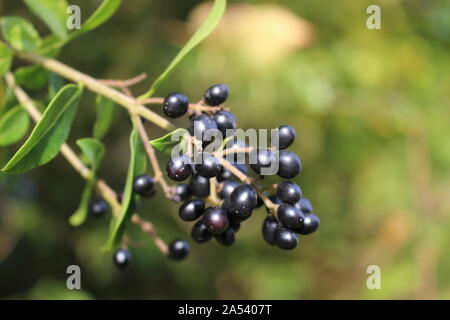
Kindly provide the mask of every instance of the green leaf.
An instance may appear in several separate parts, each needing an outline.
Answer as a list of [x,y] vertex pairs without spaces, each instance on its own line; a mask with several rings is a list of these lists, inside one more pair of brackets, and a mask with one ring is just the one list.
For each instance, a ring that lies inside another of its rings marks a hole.
[[11,66],[12,61],[13,57],[13,53],[11,49],[7,47],[4,43],[0,42],[0,76],[2,76],[7,72],[8,72]]
[[114,118],[115,108],[115,103],[109,99],[101,95],[97,95],[96,100],[96,120],[93,131],[93,136],[97,139],[102,139],[110,129],[112,122]]
[[35,51],[39,48],[41,44],[41,40],[38,33],[31,23],[24,19],[19,17],[9,16],[0,19],[0,25],[2,29],[2,33],[4,38],[11,44],[11,46],[20,51]]
[[49,97],[51,100],[64,85],[64,83],[65,83],[63,78],[57,74],[50,72],[49,75],[49,84],[48,89],[49,93]]
[[219,22],[225,10],[226,6],[226,0],[215,0],[212,8],[208,16],[204,22],[200,27],[180,51],[163,73],[154,81],[151,87],[145,94],[140,97],[140,99],[143,99],[151,97],[176,66],[182,61],[184,57],[202,41],[212,32]]
[[15,74],[16,82],[21,86],[27,89],[32,90],[37,90],[41,88],[46,84],[48,80],[48,76],[49,72],[40,65],[33,65],[21,67],[16,69],[14,73]]
[[5,146],[13,144],[20,140],[26,133],[28,129],[29,125],[30,119],[26,111],[20,106],[16,106],[8,111],[3,117],[0,121],[0,146]]
[[67,1],[63,0],[23,0],[33,13],[37,15],[49,28],[52,32],[60,38],[65,38],[67,35],[67,31],[66,22],[67,16],[66,11],[68,6]]
[[111,249],[119,245],[121,241],[131,217],[135,211],[139,196],[132,192],[133,182],[136,176],[145,172],[146,163],[146,159],[144,150],[138,134],[136,128],[134,128],[130,137],[130,158],[126,182],[123,196],[120,216],[112,226],[107,245],[108,248]]
[[117,10],[121,4],[122,0],[104,0],[103,2],[91,16],[86,20],[82,26],[81,31],[84,33],[92,30],[98,27],[111,18],[112,16]]
[[[187,143],[183,137],[187,133],[187,129],[179,128],[161,137],[150,141],[150,144],[157,150],[167,154],[171,154],[173,148],[177,145],[181,143],[184,144],[185,142],[187,147]],[[181,149],[185,150],[186,147],[184,145],[180,145]]]
[[72,215],[69,219],[69,223],[73,226],[79,226],[84,223],[88,215],[90,201],[93,193],[96,181],[96,172],[104,156],[105,149],[102,143],[95,139],[91,138],[85,138],[77,140],[76,142],[88,160],[91,167],[91,176],[88,180],[84,189],[79,207]]
[[41,120],[38,123],[27,140],[7,164],[3,167],[2,172],[16,174],[25,172],[50,161],[57,155],[61,146],[67,139],[77,106],[81,96],[82,87],[71,84],[62,88],[46,109]]

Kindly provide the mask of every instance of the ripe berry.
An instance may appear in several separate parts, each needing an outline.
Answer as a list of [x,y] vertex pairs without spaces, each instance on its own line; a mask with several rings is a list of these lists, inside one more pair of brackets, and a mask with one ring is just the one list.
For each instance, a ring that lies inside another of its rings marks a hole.
[[304,220],[303,227],[295,231],[300,234],[305,235],[311,234],[317,230],[320,224],[320,220],[316,215],[312,214],[306,214]]
[[263,168],[270,168],[275,161],[276,161],[276,157],[275,156],[270,150],[266,149],[254,149],[250,154],[250,167],[258,174],[267,174],[262,171]]
[[192,191],[189,185],[187,184],[180,184],[175,187],[175,194],[173,199],[175,202],[179,202],[184,201],[190,198],[192,194]]
[[302,198],[296,203],[296,207],[302,211],[302,212],[306,214],[308,213],[312,213],[313,211],[312,205],[311,205],[310,201],[306,198]]
[[199,175],[197,175],[192,177],[189,185],[194,195],[199,198],[205,198],[209,196],[210,194],[210,180]]
[[[278,198],[276,194],[272,194],[274,195],[269,196],[269,200],[270,199],[272,203],[277,204],[283,204],[283,202]],[[267,212],[271,211],[266,207]]]
[[156,191],[155,187],[155,183],[152,177],[148,175],[141,175],[136,177],[133,183],[133,192],[141,196],[142,197],[146,198],[150,197],[155,194]]
[[235,231],[232,227],[228,227],[224,232],[220,234],[215,236],[216,241],[220,244],[224,245],[225,246],[231,246],[235,241]]
[[241,224],[240,222],[232,221],[230,221],[230,228],[234,228],[233,229],[235,232],[236,233],[240,230]]
[[223,203],[222,205],[222,209],[223,209],[228,213],[230,221],[235,222],[241,222],[246,220],[252,215],[252,211],[246,214],[238,214],[232,209],[230,201],[230,198],[226,198]]
[[279,183],[277,187],[277,197],[283,202],[294,205],[299,201],[302,195],[302,193],[300,187],[296,184],[290,181],[284,181],[280,183]]
[[272,216],[267,216],[269,217],[266,217],[263,223],[262,230],[263,237],[268,244],[273,245],[274,245],[274,232],[275,230],[278,226],[278,222],[276,218]]
[[211,133],[215,133],[211,130],[217,130],[217,125],[215,121],[210,117],[206,114],[201,114],[195,116],[190,119],[190,125],[188,129],[191,135],[196,137],[195,138],[200,141],[203,141],[206,135],[205,134],[208,130],[208,137]]
[[90,203],[89,210],[90,215],[91,215],[94,217],[99,218],[103,216],[108,210],[108,205],[104,199],[102,198],[97,198]]
[[211,154],[206,152],[203,152],[200,156],[199,163],[195,164],[195,168],[198,174],[206,178],[212,178],[218,175],[222,167],[218,159]]
[[205,210],[204,214],[202,219],[208,229],[212,234],[216,235],[221,233],[225,231],[229,224],[229,219],[226,211],[221,208],[215,207],[210,207]]
[[281,125],[283,126],[278,127],[274,134],[272,138],[272,145],[276,145],[274,143],[278,138],[278,146],[279,150],[283,150],[289,147],[294,142],[296,134],[295,130],[293,127],[285,125]]
[[120,269],[124,269],[129,263],[131,259],[131,254],[127,249],[121,248],[116,251],[114,255],[113,260],[116,266]]
[[247,216],[247,215],[251,214],[252,210],[257,206],[257,194],[253,187],[247,184],[244,184],[237,187],[231,194],[229,200],[230,208],[230,214],[234,216],[241,217]]
[[278,158],[279,162],[278,176],[286,179],[290,179],[295,177],[301,171],[302,167],[301,162],[298,156],[294,152],[283,150],[279,152]]
[[176,181],[182,181],[186,179],[191,175],[192,169],[191,159],[188,157],[184,155],[180,156],[171,157],[171,158],[168,162],[166,168],[167,175],[172,179]]
[[204,98],[205,103],[211,106],[217,106],[224,103],[228,97],[229,92],[229,88],[224,84],[217,84],[213,86],[212,86],[205,91]]
[[182,116],[187,112],[189,104],[189,100],[188,99],[184,94],[178,93],[172,93],[165,97],[163,105],[163,111],[165,115],[171,118],[177,118]]
[[293,231],[283,227],[279,226],[275,229],[274,234],[274,243],[280,248],[286,250],[290,250],[294,249],[297,245],[299,240],[297,234]]
[[200,217],[202,214],[205,208],[205,202],[199,199],[194,199],[192,200],[187,201],[180,206],[179,211],[179,215],[182,220],[187,221],[193,221]]
[[168,257],[169,259],[177,261],[185,259],[188,256],[189,252],[189,244],[184,240],[175,240],[169,244],[169,250]]
[[221,185],[220,192],[219,190],[218,195],[221,199],[225,199],[228,198],[235,189],[237,187],[241,184],[240,183],[236,181],[232,180],[226,180],[228,181],[224,181]]
[[285,227],[295,229],[299,229],[303,226],[304,218],[304,214],[298,209],[294,206],[289,205],[285,204],[283,204],[278,207],[277,214],[279,220]]
[[[232,113],[228,111],[222,110],[215,114],[214,119],[217,125],[217,127],[221,132],[224,138],[233,134],[234,130],[237,126],[236,121],[236,116]],[[228,129],[228,133],[227,135],[227,131]]]
[[[227,180],[233,180],[237,178],[228,170],[223,167],[222,168],[220,172],[217,176],[217,180],[220,182]],[[248,173],[247,167],[243,164],[237,163],[232,163],[233,166],[243,173],[247,175]]]
[[199,219],[194,225],[191,231],[191,235],[192,239],[198,243],[202,243],[206,242],[211,239],[213,235],[211,234],[202,219]]

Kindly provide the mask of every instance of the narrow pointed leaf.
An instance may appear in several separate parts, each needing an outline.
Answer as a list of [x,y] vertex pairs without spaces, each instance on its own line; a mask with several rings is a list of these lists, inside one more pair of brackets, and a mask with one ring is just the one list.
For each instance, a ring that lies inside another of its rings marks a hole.
[[139,98],[143,99],[148,98],[152,96],[158,88],[164,81],[178,64],[182,61],[184,57],[202,41],[212,32],[219,22],[225,10],[226,6],[226,0],[215,0],[212,8],[208,16],[204,22],[200,27],[185,45],[179,52],[162,74],[156,79],[148,91],[144,95]]
[[110,128],[114,118],[115,110],[115,103],[109,99],[101,95],[97,95],[96,100],[96,120],[93,131],[93,136],[97,139],[102,139],[106,135]]
[[85,221],[88,215],[89,211],[89,207],[95,185],[95,179],[91,179],[89,180],[88,180],[84,189],[82,195],[81,201],[78,209],[73,213],[69,219],[69,221],[70,225],[75,226],[73,227],[82,225]]
[[20,51],[35,51],[39,48],[41,44],[41,40],[38,33],[31,23],[24,19],[19,17],[9,16],[0,19],[0,25],[2,32],[3,37],[6,39],[11,46]]
[[29,127],[30,119],[26,111],[20,106],[16,106],[8,111],[2,118],[0,121],[0,146],[5,146],[16,143],[18,141],[25,135]]
[[7,72],[8,72],[11,66],[12,61],[13,57],[13,53],[11,49],[7,47],[4,43],[0,42],[0,76],[2,76]]
[[104,23],[112,17],[112,16],[117,10],[121,4],[122,0],[104,0],[94,13],[86,20],[82,26],[81,31],[83,33],[94,29],[98,27]]
[[104,157],[105,149],[104,145],[96,139],[92,138],[85,138],[77,140],[76,142],[88,160],[92,171],[95,173]]
[[33,13],[41,19],[49,28],[52,32],[60,38],[65,38],[67,35],[67,31],[66,22],[67,16],[66,12],[68,5],[67,1],[63,0],[23,0]]
[[50,72],[49,75],[49,86],[48,84],[49,98],[51,99],[55,98],[54,97],[60,89],[64,86],[65,82],[63,78],[57,74]]
[[16,69],[14,73],[16,80],[17,84],[27,89],[32,90],[37,90],[41,88],[46,84],[48,80],[48,76],[49,72],[40,65],[33,65],[21,67]]
[[[186,142],[184,138],[183,138],[186,133],[187,133],[187,129],[179,128],[161,137],[150,141],[150,144],[156,149],[166,154],[171,154],[173,148],[179,144],[182,143],[182,144]],[[180,148],[184,151],[185,147],[183,144]]]
[[46,109],[42,118],[35,127],[27,140],[8,163],[2,169],[3,172],[16,174],[25,172],[51,161],[58,153],[61,146],[66,140],[69,134],[71,125],[81,96],[82,88],[75,85],[71,84],[62,88]]

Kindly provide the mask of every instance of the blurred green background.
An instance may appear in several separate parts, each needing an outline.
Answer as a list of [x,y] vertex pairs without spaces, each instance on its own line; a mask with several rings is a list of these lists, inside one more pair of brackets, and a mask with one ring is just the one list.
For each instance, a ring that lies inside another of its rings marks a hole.
[[[239,126],[245,128],[274,128],[284,123],[296,127],[297,140],[292,149],[301,156],[305,168],[296,180],[322,220],[317,234],[302,238],[299,247],[290,253],[266,245],[259,230],[265,215],[263,208],[242,226],[234,246],[226,248],[212,242],[201,246],[190,241],[192,252],[187,262],[175,263],[164,258],[149,239],[134,226],[129,227],[133,259],[128,269],[121,273],[113,266],[111,254],[100,250],[107,236],[109,218],[91,219],[81,228],[70,228],[66,220],[77,207],[84,182],[60,155],[48,165],[24,175],[0,177],[0,298],[45,299],[49,298],[128,299],[134,298],[155,299],[337,299],[450,298],[450,200],[450,58],[450,2],[445,0],[365,1],[286,0],[282,1],[230,1],[225,17],[216,31],[182,63],[158,92],[159,97],[176,90],[183,92],[196,102],[207,87],[218,82],[227,83],[231,90],[228,106],[237,114]],[[58,59],[98,78],[125,79],[146,71],[152,80],[162,71],[204,16],[209,4],[187,0],[127,0],[109,23],[66,46]],[[120,191],[126,175],[130,124],[124,109],[120,109],[106,141],[108,155],[99,175]],[[189,239],[189,224],[176,222],[177,205],[165,200],[160,193],[143,204],[140,214],[155,224],[161,237],[168,242],[176,238]],[[85,93],[69,142],[91,135],[95,114],[94,93]],[[0,15],[21,15],[31,19],[42,35],[48,32],[42,23],[29,13],[21,1],[0,0]],[[82,291],[66,290],[66,267],[73,263],[82,268]],[[372,4],[380,5],[382,30],[368,30],[366,8]],[[381,269],[381,290],[368,290],[366,267],[377,264]],[[100,1],[69,1],[81,7],[83,20],[95,9]],[[0,160],[3,165],[19,145],[0,149]],[[164,132],[147,124],[151,137],[159,137]],[[133,88],[137,94],[145,91],[149,85],[147,81]],[[34,99],[44,96],[46,91],[27,90]],[[0,82],[0,99],[4,94],[4,84]],[[178,124],[185,127],[187,121],[183,118]]]

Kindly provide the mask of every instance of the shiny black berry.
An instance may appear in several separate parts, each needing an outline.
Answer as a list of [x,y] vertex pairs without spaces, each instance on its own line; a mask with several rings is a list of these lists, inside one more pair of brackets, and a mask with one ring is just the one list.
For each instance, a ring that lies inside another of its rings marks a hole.
[[232,227],[228,227],[225,231],[220,234],[215,236],[216,241],[220,244],[224,245],[225,246],[231,246],[235,241],[235,231]]
[[163,111],[165,115],[171,118],[177,118],[182,116],[188,111],[189,101],[187,97],[183,94],[179,93],[172,93],[165,97],[163,105]]
[[302,211],[302,212],[306,214],[307,213],[312,213],[313,211],[312,205],[311,205],[310,201],[306,198],[302,198],[296,203],[296,207]]
[[279,183],[277,187],[277,196],[282,202],[294,205],[299,201],[302,195],[302,194],[301,190],[299,186],[293,182],[289,181],[282,181],[284,182]]
[[277,214],[279,220],[285,227],[295,229],[299,229],[303,226],[304,218],[304,214],[298,209],[294,206],[285,204],[283,204],[278,207]]
[[173,180],[178,181],[182,181],[186,179],[190,176],[192,172],[192,168],[191,159],[188,157],[184,155],[180,156],[171,157],[171,158],[168,162],[166,168],[167,175]]
[[279,150],[283,150],[289,147],[294,142],[296,134],[294,128],[290,126],[285,125],[279,126],[272,136],[272,145],[276,147],[276,140],[278,140],[278,146]]
[[293,152],[285,150],[279,151],[278,158],[279,163],[278,176],[287,179],[293,178],[299,174],[302,168],[301,162],[298,156]]
[[278,246],[280,248],[286,250],[291,250],[295,248],[297,246],[299,239],[296,233],[293,231],[289,229],[279,226],[275,229],[274,234],[274,244]]
[[[237,178],[227,169],[225,169],[222,165],[222,168],[220,172],[217,176],[217,180],[220,182],[227,180],[233,180]],[[248,174],[248,170],[246,166],[244,164],[236,163],[232,163],[233,166],[243,173],[247,175]]]
[[274,245],[274,232],[278,225],[279,225],[277,220],[274,216],[269,216],[265,218],[265,219],[262,226],[262,233],[263,237],[268,244],[273,245]]
[[230,198],[226,198],[223,202],[222,207],[228,214],[231,222],[239,222],[239,223],[246,220],[252,215],[252,211],[246,214],[237,214],[232,208],[230,202]]
[[182,204],[179,209],[179,215],[182,220],[187,221],[193,221],[197,219],[202,215],[205,208],[205,202],[199,199],[192,199],[194,200],[189,200]]
[[304,220],[303,227],[295,231],[300,234],[305,235],[306,235],[310,234],[314,232],[318,229],[320,224],[320,220],[316,215],[312,214],[306,214]]
[[102,198],[96,198],[98,199],[94,199],[90,204],[89,209],[89,214],[94,217],[99,218],[103,216],[108,210],[108,205],[104,199]]
[[173,199],[175,202],[179,202],[184,201],[190,198],[192,194],[192,191],[189,185],[187,184],[180,184],[175,187],[175,194]]
[[119,269],[123,269],[128,265],[131,260],[131,254],[127,249],[121,248],[122,249],[118,249],[114,254],[113,259],[114,263]]
[[201,153],[199,156],[198,162],[200,163],[195,164],[195,167],[197,174],[206,178],[212,178],[218,175],[222,168],[222,167],[218,159],[211,154],[206,152]]
[[224,138],[228,136],[229,136],[233,135],[234,131],[235,130],[237,126],[236,121],[236,116],[232,113],[228,111],[222,110],[215,114],[214,119],[217,125],[217,127],[221,132]]
[[169,244],[169,248],[168,257],[173,260],[179,261],[184,259],[188,256],[189,252],[189,244],[184,240],[175,240]]
[[229,93],[229,88],[224,84],[217,84],[207,89],[204,95],[204,99],[205,103],[211,106],[217,106],[224,103],[228,97]]
[[199,175],[192,177],[189,185],[194,195],[199,198],[205,198],[209,196],[210,194],[210,180]]
[[190,119],[190,125],[188,129],[191,135],[195,136],[196,140],[203,141],[205,138],[208,142],[210,138],[218,131],[216,122],[211,117],[206,114],[199,114],[201,115],[196,115]]
[[141,196],[142,197],[146,198],[150,197],[154,195],[156,191],[155,187],[155,183],[152,177],[148,175],[141,175],[136,177],[133,183],[133,192]]
[[228,180],[223,182],[222,182],[220,186],[220,190],[218,191],[218,195],[221,199],[225,199],[228,198],[235,189],[237,187],[241,184],[240,183],[236,181],[232,180]]
[[229,225],[229,220],[227,212],[221,208],[215,207],[210,207],[205,210],[204,214],[202,219],[208,229],[212,234],[216,235],[221,233],[225,231]]
[[270,174],[274,174],[277,172],[267,172],[268,169],[271,168],[274,163],[275,163],[276,159],[275,155],[270,150],[266,149],[254,149],[250,154],[250,166],[253,170],[255,172],[258,174],[265,175]]
[[202,243],[206,242],[212,238],[213,236],[209,231],[202,219],[201,219],[195,223],[191,231],[191,235],[192,239],[198,243]]
[[244,184],[237,187],[231,194],[229,198],[229,202],[230,206],[229,211],[231,215],[239,217],[240,216],[245,217],[252,213],[252,210],[256,208],[257,204],[257,194],[253,187],[247,184]]

